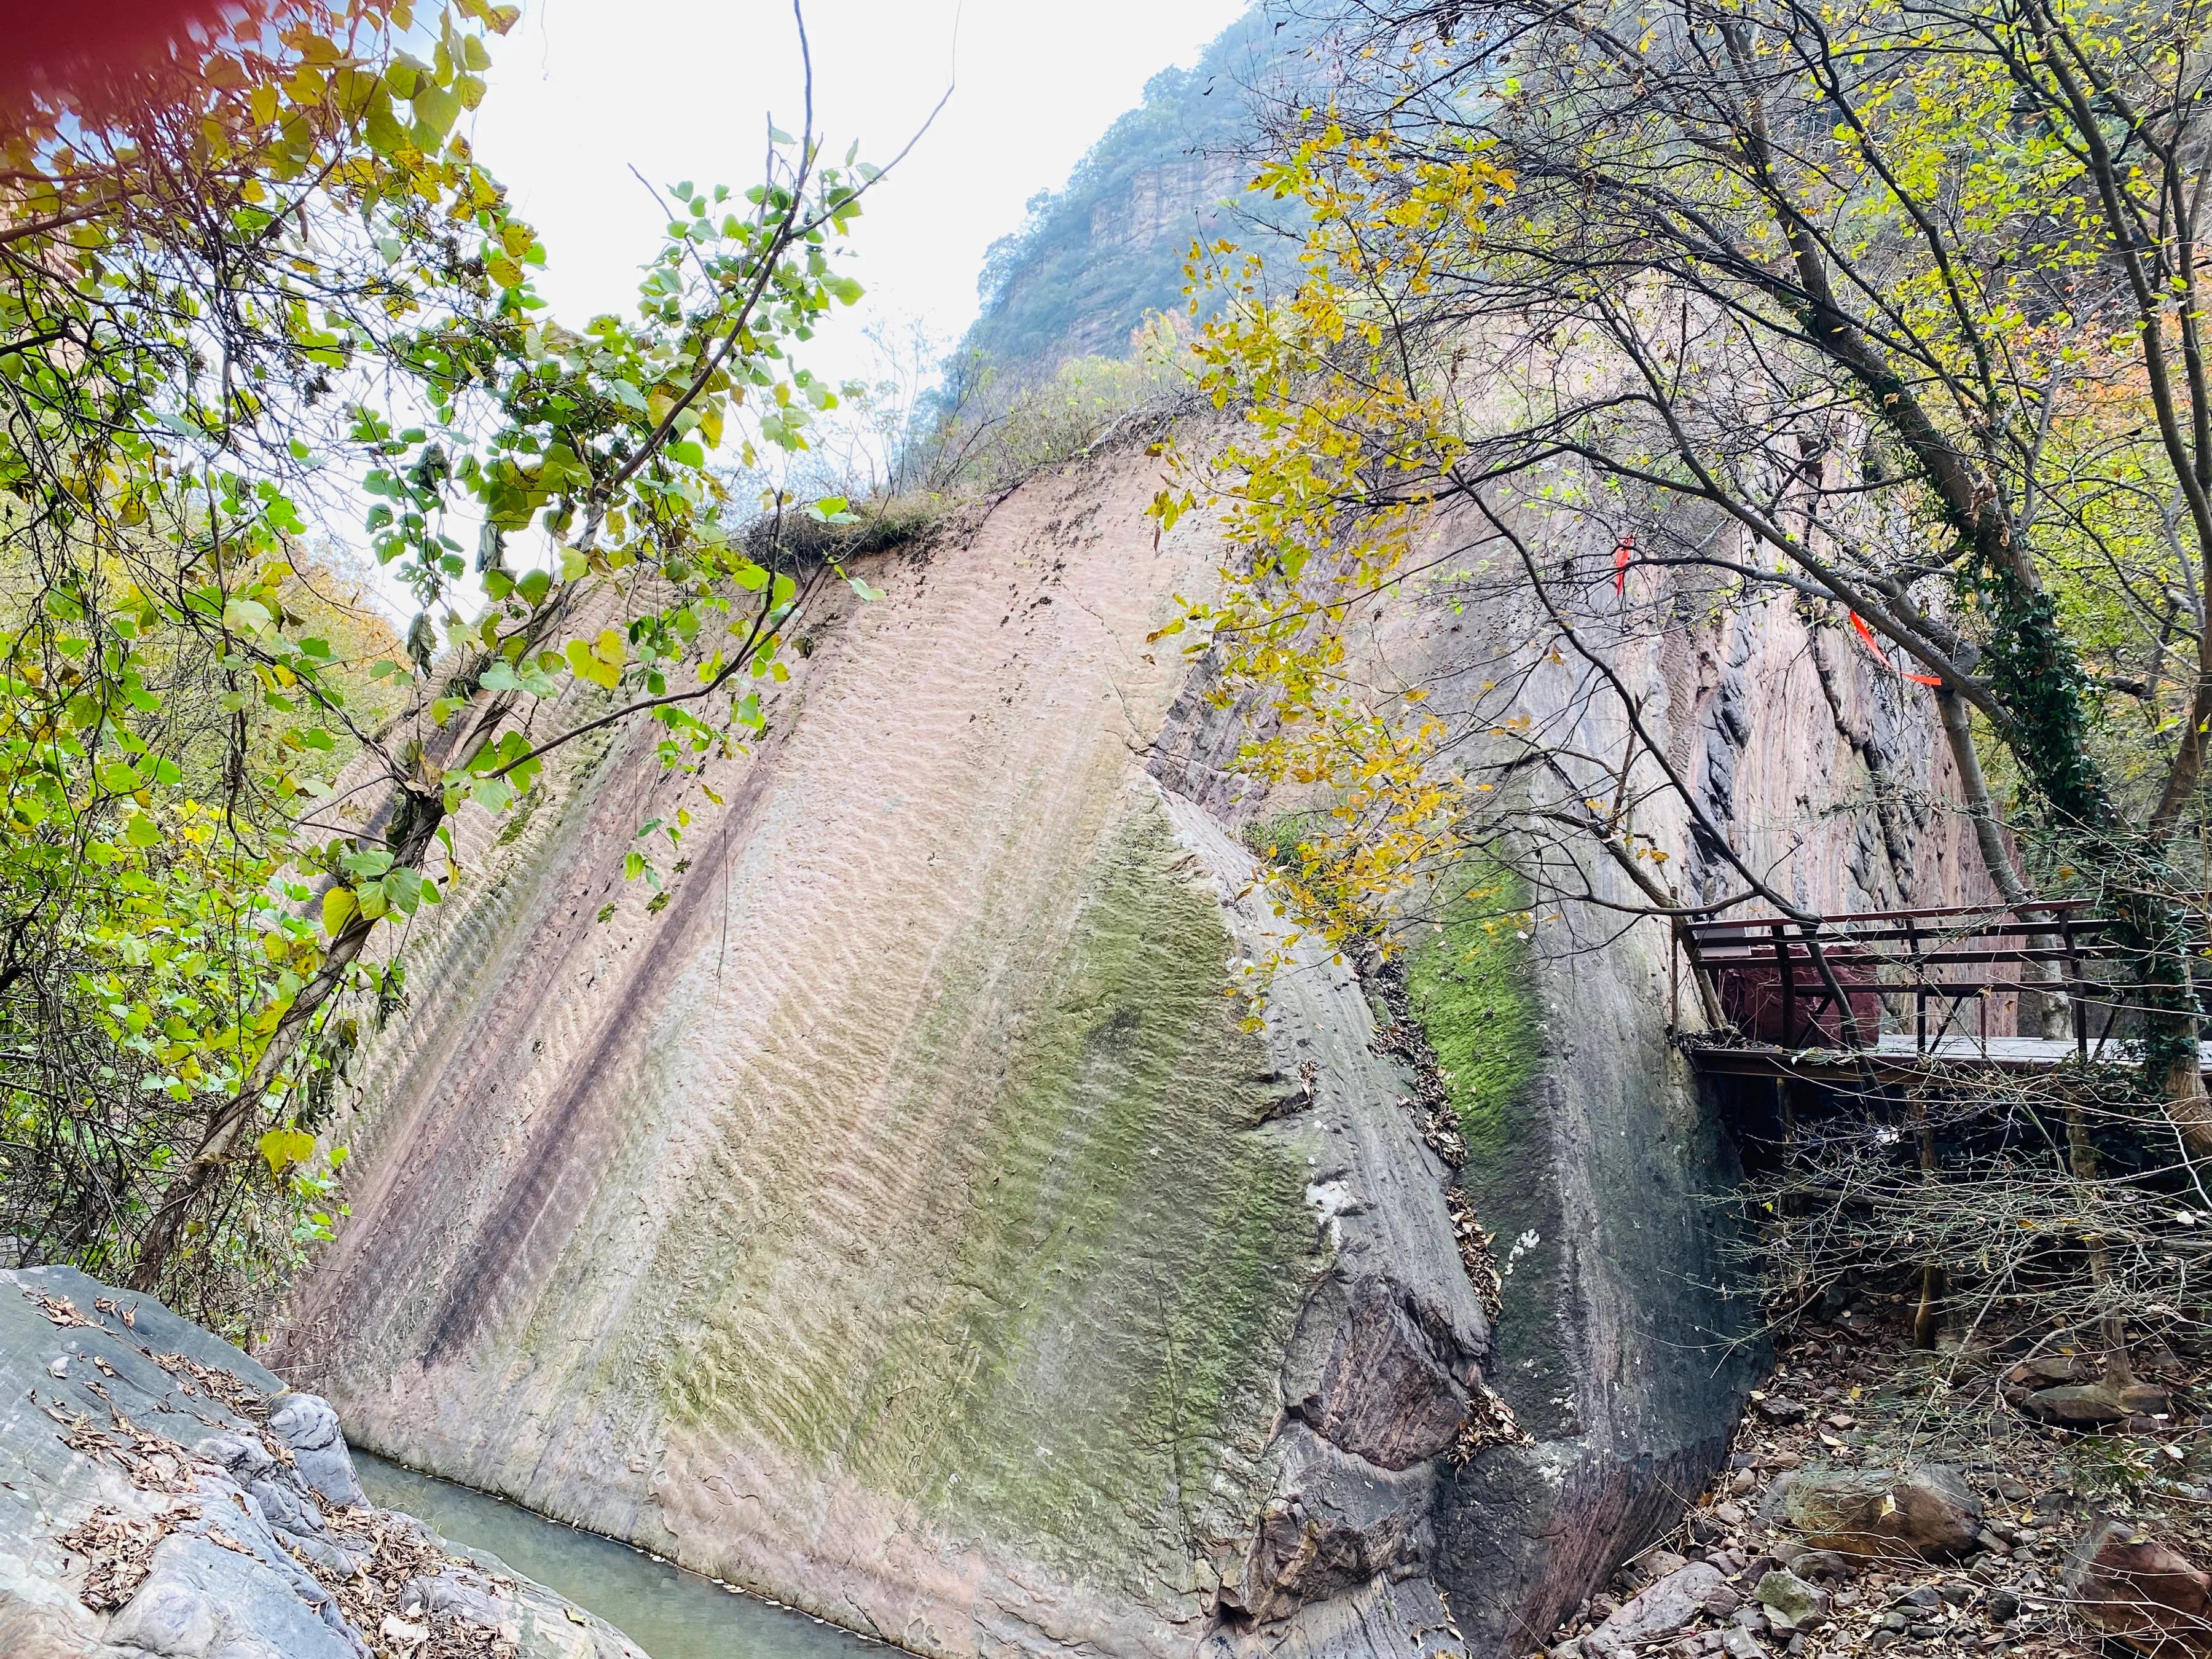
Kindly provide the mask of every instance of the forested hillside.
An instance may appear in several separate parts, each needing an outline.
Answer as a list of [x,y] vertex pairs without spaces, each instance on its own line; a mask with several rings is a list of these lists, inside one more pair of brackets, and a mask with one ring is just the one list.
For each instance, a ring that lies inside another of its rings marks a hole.
[[1218,37],[1190,70],[1169,67],[1147,82],[1143,102],[1114,124],[1079,165],[1064,187],[1031,198],[1026,223],[993,245],[980,276],[982,311],[962,343],[961,361],[1046,368],[1070,356],[1120,351],[1149,312],[1181,310],[1191,242],[1235,223],[1240,240],[1283,215],[1278,204],[1239,200],[1255,167],[1261,110],[1313,75],[1303,30],[1257,6]]

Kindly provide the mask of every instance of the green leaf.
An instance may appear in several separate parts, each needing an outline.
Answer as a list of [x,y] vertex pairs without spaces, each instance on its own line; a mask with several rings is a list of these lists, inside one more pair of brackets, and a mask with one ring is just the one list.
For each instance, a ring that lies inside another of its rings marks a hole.
[[452,90],[430,85],[418,86],[411,100],[417,123],[427,127],[439,138],[442,139],[459,114],[462,107],[460,98]]
[[125,763],[112,762],[101,766],[97,772],[98,780],[103,787],[116,794],[130,794],[144,787],[143,780],[134,768]]
[[234,597],[225,601],[222,616],[223,625],[233,631],[258,634],[272,621],[270,611],[258,601]]
[[408,137],[387,100],[380,99],[370,106],[364,122],[363,137],[373,152],[381,156],[392,156],[407,145]]
[[360,878],[373,878],[381,875],[392,868],[394,862],[393,855],[387,850],[380,848],[368,848],[344,854],[338,860],[340,866],[351,875]]
[[152,817],[143,813],[136,813],[130,817],[125,826],[125,839],[133,848],[146,848],[157,845],[161,839],[161,833],[158,825]]

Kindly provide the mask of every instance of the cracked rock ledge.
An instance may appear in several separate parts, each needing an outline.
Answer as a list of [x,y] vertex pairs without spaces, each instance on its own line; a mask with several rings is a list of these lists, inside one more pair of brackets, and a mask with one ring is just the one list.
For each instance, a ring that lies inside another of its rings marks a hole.
[[367,1503],[331,1406],[317,1395],[294,1392],[252,1358],[148,1297],[110,1288],[70,1268],[0,1271],[0,1653],[16,1659],[356,1659],[400,1652],[416,1659],[646,1659],[620,1632],[483,1553],[454,1547],[413,1518]]

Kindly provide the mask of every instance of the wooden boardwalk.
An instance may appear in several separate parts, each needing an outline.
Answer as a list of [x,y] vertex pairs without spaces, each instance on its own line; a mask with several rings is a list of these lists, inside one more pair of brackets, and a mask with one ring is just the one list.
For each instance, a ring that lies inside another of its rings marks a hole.
[[[1867,1077],[1898,1082],[1964,1071],[2042,1072],[2069,1063],[2127,1064],[2130,995],[2112,918],[2094,914],[2084,901],[2064,901],[2030,907],[1956,907],[1804,918],[1765,916],[1677,923],[1677,1004],[1682,993],[1679,968],[1686,964],[1709,1030],[1683,1040],[1694,1063],[1708,1072],[1841,1081]],[[2023,1035],[2022,1024],[2039,1032],[2052,1012],[2071,1036]]]

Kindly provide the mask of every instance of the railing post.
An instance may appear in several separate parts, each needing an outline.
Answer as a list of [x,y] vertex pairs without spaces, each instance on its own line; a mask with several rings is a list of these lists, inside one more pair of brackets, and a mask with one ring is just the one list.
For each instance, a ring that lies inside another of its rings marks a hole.
[[2086,982],[2081,973],[2071,912],[2062,914],[2060,919],[2063,945],[2068,967],[2068,981],[2079,1060],[2086,1065],[2089,1058],[2087,1023],[2085,993]]
[[1924,966],[1922,962],[1917,918],[1908,917],[1906,922],[1909,952],[1915,981],[1916,1053],[1924,1059],[1926,1053],[1926,1004],[1927,994]]
[[1782,1048],[1788,1048],[1794,1046],[1795,1029],[1795,992],[1785,924],[1778,921],[1772,927],[1783,995]]
[[1679,990],[1680,958],[1683,946],[1684,918],[1678,915],[1669,918],[1670,927],[1668,1031],[1670,1036],[1680,1030]]

